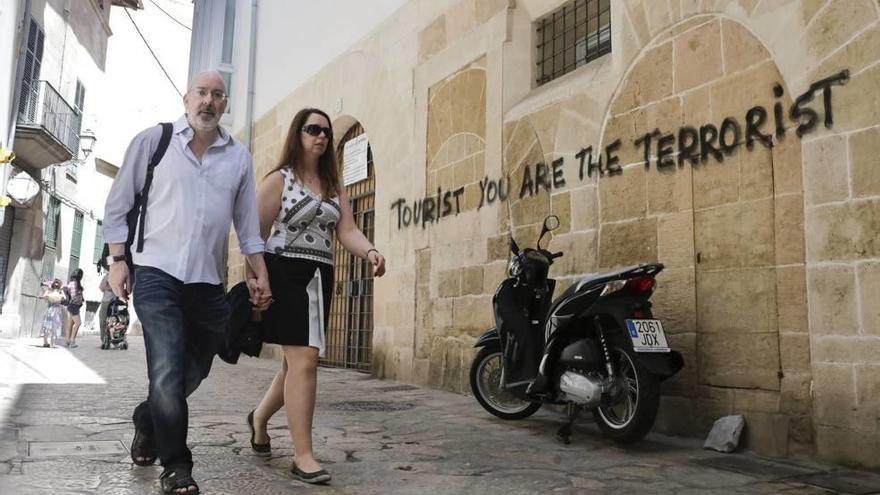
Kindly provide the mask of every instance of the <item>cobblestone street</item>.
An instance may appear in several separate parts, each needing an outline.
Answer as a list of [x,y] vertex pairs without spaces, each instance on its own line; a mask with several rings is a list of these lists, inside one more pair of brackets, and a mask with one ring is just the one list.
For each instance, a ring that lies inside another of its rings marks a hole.
[[[780,494],[871,493],[880,490],[880,475],[825,466],[775,462],[744,454],[723,455],[700,449],[700,441],[652,435],[637,445],[623,448],[602,439],[586,419],[575,431],[572,445],[564,446],[553,437],[563,418],[552,410],[541,411],[527,421],[507,422],[493,418],[469,397],[377,379],[363,373],[321,368],[315,435],[317,457],[334,476],[330,486],[312,487],[285,477],[292,445],[281,413],[270,424],[274,456],[267,460],[251,454],[245,417],[270,381],[278,364],[274,361],[244,358],[240,364],[232,367],[216,359],[212,373],[190,400],[190,440],[195,460],[194,476],[206,494],[367,493],[579,493]],[[0,417],[4,423],[0,440],[0,494],[132,494],[161,493],[157,481],[160,467],[138,468],[131,463],[127,450],[132,437],[131,410],[145,394],[146,378],[142,338],[130,337],[131,350],[100,351],[96,335],[84,336],[78,349],[42,349],[35,340],[0,341],[0,368],[5,384],[0,389]]]

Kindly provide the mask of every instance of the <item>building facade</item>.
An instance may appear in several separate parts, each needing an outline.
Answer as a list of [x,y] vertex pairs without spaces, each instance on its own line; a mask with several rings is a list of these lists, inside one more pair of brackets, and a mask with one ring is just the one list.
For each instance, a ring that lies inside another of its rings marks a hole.
[[6,33],[15,49],[11,61],[5,59],[11,53],[3,52],[4,64],[13,67],[3,85],[12,98],[8,113],[10,138],[3,145],[15,151],[17,157],[2,170],[9,184],[3,193],[11,198],[11,204],[5,208],[0,236],[0,289],[2,308],[0,312],[0,335],[7,337],[33,337],[37,335],[47,304],[38,298],[46,280],[56,277],[66,282],[73,270],[80,267],[84,272],[85,300],[83,330],[89,327],[100,302],[99,275],[95,265],[103,246],[101,227],[103,204],[117,167],[99,158],[102,123],[98,116],[99,98],[105,92],[106,52],[111,31],[108,23],[112,6],[138,7],[137,0],[16,0],[4,5],[7,14],[15,20],[15,30]]
[[[248,113],[233,113],[232,131],[251,138],[258,177],[275,165],[292,117],[303,106],[316,106],[331,113],[339,146],[361,134],[367,134],[372,201],[366,221],[389,264],[388,275],[372,284],[354,283],[337,261],[336,299],[367,304],[368,343],[359,332],[343,334],[344,360],[367,351],[374,374],[466,393],[475,337],[492,325],[491,294],[506,274],[508,232],[522,245],[534,244],[542,219],[551,212],[562,220],[549,249],[566,253],[550,270],[561,290],[585,274],[648,260],[665,263],[654,298],[654,313],[664,321],[670,344],[685,355],[685,370],[666,383],[656,430],[702,436],[720,415],[743,414],[747,420],[746,446],[764,455],[822,458],[862,466],[880,467],[880,314],[873,303],[880,294],[880,170],[880,4],[874,0],[411,0],[305,82]],[[279,67],[297,63],[284,34],[251,30],[269,19],[296,18],[293,8],[282,2],[260,2],[256,20],[239,27],[242,40],[255,31],[256,49],[235,49],[234,67],[233,85],[246,94],[279,87]],[[230,254],[230,280],[240,279],[243,267],[233,244]]]

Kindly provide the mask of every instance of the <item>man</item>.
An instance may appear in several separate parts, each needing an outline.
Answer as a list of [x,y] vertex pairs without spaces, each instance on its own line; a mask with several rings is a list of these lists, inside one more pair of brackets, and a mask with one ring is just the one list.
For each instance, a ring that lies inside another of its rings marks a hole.
[[[186,114],[174,123],[170,142],[160,163],[156,166],[146,206],[142,252],[132,249],[136,273],[133,294],[134,306],[143,324],[149,380],[149,398],[134,409],[135,436],[131,448],[131,459],[140,466],[152,465],[158,456],[164,469],[160,479],[164,493],[199,493],[199,489],[192,477],[193,458],[187,446],[188,412],[186,399],[208,374],[214,355],[222,342],[229,311],[222,282],[225,243],[231,224],[235,227],[240,247],[256,277],[248,282],[252,302],[260,309],[268,306],[271,296],[263,253],[264,243],[260,235],[251,157],[247,150],[218,125],[227,103],[226,86],[219,73],[212,71],[198,74],[183,98]],[[105,204],[104,236],[110,249],[109,281],[114,293],[125,300],[132,288],[124,253],[128,230],[126,215],[145,182],[147,165],[161,138],[161,127],[153,127],[138,134],[131,142]]]

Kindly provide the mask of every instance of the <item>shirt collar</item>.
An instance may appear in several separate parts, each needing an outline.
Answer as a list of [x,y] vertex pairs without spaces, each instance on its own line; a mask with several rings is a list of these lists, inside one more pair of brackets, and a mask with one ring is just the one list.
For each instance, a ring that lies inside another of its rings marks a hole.
[[[190,126],[187,120],[186,114],[183,114],[173,125],[173,130],[174,134],[180,134],[190,140],[194,134],[194,130]],[[222,126],[218,125],[218,134],[219,132],[218,140],[211,146],[218,145],[226,145],[230,139],[229,135]]]

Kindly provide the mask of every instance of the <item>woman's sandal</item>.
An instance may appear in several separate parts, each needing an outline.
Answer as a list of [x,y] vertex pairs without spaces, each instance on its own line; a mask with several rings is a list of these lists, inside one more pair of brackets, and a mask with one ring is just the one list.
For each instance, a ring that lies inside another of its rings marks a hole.
[[322,469],[318,471],[307,473],[301,470],[293,463],[289,471],[293,478],[300,481],[312,484],[323,484],[328,482],[331,480],[331,476],[326,470]]
[[252,410],[247,417],[247,422],[250,429],[251,434],[250,443],[253,451],[259,456],[271,456],[271,441],[261,444],[255,443],[255,431],[253,423],[255,410]]
[[131,444],[130,451],[131,458],[134,463],[139,466],[149,466],[154,464],[157,458],[155,445],[151,437],[143,433],[136,427],[134,437]]
[[[192,477],[190,469],[183,467],[173,467],[165,470],[160,476],[160,482],[164,494],[179,494],[192,495],[200,493],[198,486]],[[195,488],[195,490],[190,490],[190,488]]]

